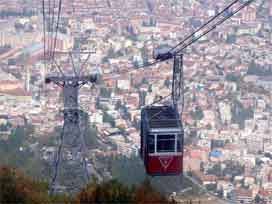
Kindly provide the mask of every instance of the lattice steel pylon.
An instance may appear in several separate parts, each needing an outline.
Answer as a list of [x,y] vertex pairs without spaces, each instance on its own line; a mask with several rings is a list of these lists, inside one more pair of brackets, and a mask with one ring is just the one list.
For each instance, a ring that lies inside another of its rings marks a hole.
[[[62,181],[63,185],[66,187],[67,191],[71,193],[75,192],[81,188],[83,183],[88,184],[89,178],[86,161],[86,150],[85,139],[81,129],[80,116],[84,113],[79,108],[78,98],[78,94],[80,87],[88,83],[95,83],[97,79],[97,75],[93,74],[94,75],[82,76],[78,76],[46,77],[45,81],[46,85],[52,82],[59,86],[63,89],[63,97],[64,107],[63,111],[64,117],[64,122],[60,138],[60,143],[56,155],[54,163],[54,174],[51,182],[50,189],[50,194],[53,194],[57,189],[57,179],[59,176],[59,166],[61,162],[64,164],[62,170],[66,179],[65,181]],[[80,166],[84,167],[82,173],[76,172],[80,167]],[[60,180],[59,184],[62,182]]]
[[[71,58],[72,66],[74,72],[74,76],[66,76],[62,70],[62,69],[55,60],[57,35],[61,16],[62,0],[59,1],[57,24],[55,30],[55,35],[54,40],[51,41],[47,40],[47,50],[44,46],[44,58],[49,60],[58,70],[61,76],[49,76],[45,77],[45,84],[54,83],[62,88],[64,105],[63,112],[64,123],[59,140],[59,145],[56,152],[53,167],[54,165],[54,170],[50,187],[50,194],[64,190],[58,187],[64,186],[66,192],[71,193],[77,192],[85,184],[89,182],[89,175],[87,167],[86,146],[83,130],[85,124],[86,127],[86,121],[83,122],[82,118],[86,119],[86,115],[79,107],[78,97],[81,86],[90,83],[92,84],[96,82],[97,78],[97,74],[83,75],[82,77],[82,70],[88,61],[92,52],[81,52],[80,40],[82,36],[81,35],[80,16],[76,17],[75,12],[74,2],[71,0],[73,17],[76,23],[72,33],[74,38],[79,42],[73,46],[73,52],[61,52],[59,49],[57,53],[64,54],[68,53]],[[52,28],[54,23],[54,16],[55,2],[53,7],[51,6],[49,1],[48,9],[50,22]],[[43,0],[43,13],[44,29],[46,21],[45,15],[46,13],[45,3]],[[83,64],[81,61],[80,54],[84,54],[89,54]],[[74,53],[79,62],[75,64],[73,58]],[[46,39],[44,30],[44,40]],[[53,15],[51,18],[50,16],[53,11]]]

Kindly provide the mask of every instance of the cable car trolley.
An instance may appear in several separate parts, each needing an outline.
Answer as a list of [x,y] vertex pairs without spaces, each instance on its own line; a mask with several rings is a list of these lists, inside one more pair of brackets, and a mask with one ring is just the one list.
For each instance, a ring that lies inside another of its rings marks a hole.
[[234,0],[230,4],[192,33],[186,37],[174,47],[170,48],[165,45],[158,48],[153,51],[153,58],[156,60],[142,67],[149,66],[165,61],[173,59],[174,63],[173,63],[172,96],[172,101],[171,105],[165,106],[156,106],[152,105],[143,107],[141,111],[141,145],[140,154],[144,162],[147,173],[151,175],[177,175],[182,173],[183,147],[183,142],[184,134],[181,115],[178,110],[178,107],[182,107],[181,112],[182,114],[184,103],[184,90],[183,67],[183,55],[186,48],[187,48],[209,33],[244,8],[250,5],[255,0],[248,0],[244,1]]
[[141,126],[141,156],[144,162],[146,168],[146,172],[151,175],[178,175],[182,173],[183,141],[183,129],[180,117],[177,110],[172,106],[151,106],[142,109],[141,114],[142,119]]
[[181,119],[177,104],[183,96],[183,83],[182,54],[174,57],[172,88],[172,100],[170,105],[166,105],[154,106],[154,105],[143,107],[141,111],[141,156],[144,161],[147,174],[163,176],[168,175],[178,175],[182,173],[183,149],[183,141],[184,133]]

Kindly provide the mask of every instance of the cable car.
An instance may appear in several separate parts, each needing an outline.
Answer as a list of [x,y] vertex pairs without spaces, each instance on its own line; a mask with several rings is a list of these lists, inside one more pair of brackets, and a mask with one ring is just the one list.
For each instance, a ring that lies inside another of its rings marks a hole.
[[183,151],[183,139],[184,133],[180,117],[176,108],[172,106],[151,106],[142,108],[141,115],[142,120],[141,123],[141,147],[140,152],[142,160],[143,159],[147,174],[155,176],[178,175],[182,173]]

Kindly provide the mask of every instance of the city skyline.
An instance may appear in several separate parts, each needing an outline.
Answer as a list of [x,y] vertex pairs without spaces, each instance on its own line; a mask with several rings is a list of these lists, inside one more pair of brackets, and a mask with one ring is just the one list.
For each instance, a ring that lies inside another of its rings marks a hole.
[[[57,86],[43,84],[47,75],[59,75],[58,66],[68,75],[74,74],[73,65],[86,62],[81,74],[97,73],[101,77],[98,84],[93,86],[83,86],[79,94],[79,102],[82,110],[90,115],[88,123],[99,145],[89,146],[88,155],[104,156],[123,155],[129,158],[137,156],[140,145],[140,113],[141,107],[151,104],[159,98],[168,96],[171,92],[172,62],[165,62],[142,69],[135,69],[137,66],[152,60],[153,50],[162,45],[174,46],[226,6],[230,1],[195,0],[185,1],[148,0],[110,1],[83,0],[63,1],[63,5],[56,42],[55,62],[44,61],[44,51],[50,50],[55,38],[54,32],[43,31],[42,7],[39,0],[23,1],[0,2],[0,24],[2,28],[0,34],[0,125],[6,128],[0,129],[0,140],[7,141],[15,128],[28,124],[32,124],[34,131],[32,135],[39,144],[41,150],[38,157],[45,162],[50,162],[56,146],[42,141],[57,140],[57,128],[63,125],[61,110],[63,106],[61,89]],[[186,50],[184,56],[185,99],[183,112],[180,112],[185,132],[184,161],[184,173],[192,174],[202,186],[213,186],[212,192],[223,198],[232,199],[248,202],[254,200],[257,195],[268,200],[272,198],[271,124],[272,108],[271,104],[272,50],[272,1],[257,1],[240,12]],[[83,52],[95,51],[89,58],[87,53],[80,56],[73,54],[73,59],[67,53],[79,46]],[[89,157],[90,171],[96,171],[94,163]],[[86,137],[92,141],[91,133],[86,133]],[[102,178],[104,174],[96,173]],[[45,1],[47,7],[50,1]],[[228,167],[234,168],[232,172]]]

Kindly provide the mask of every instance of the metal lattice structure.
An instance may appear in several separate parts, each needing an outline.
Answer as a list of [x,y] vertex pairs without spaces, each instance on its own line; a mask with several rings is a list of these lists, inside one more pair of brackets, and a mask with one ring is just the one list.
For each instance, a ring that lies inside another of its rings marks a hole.
[[174,58],[173,72],[172,91],[172,97],[173,105],[176,106],[177,106],[178,101],[181,100],[181,105],[183,111],[184,101],[184,87],[183,68],[183,56],[182,54],[180,55],[176,55]]
[[[56,44],[59,27],[61,22],[62,0],[57,0],[52,2],[43,0],[42,5],[44,41],[44,51],[45,71],[49,67],[56,68],[60,75],[61,76],[49,76],[45,77],[45,83],[48,84],[53,83],[62,88],[63,94],[63,99],[64,107],[62,112],[64,120],[63,126],[60,134],[58,147],[55,156],[53,164],[53,170],[52,180],[50,186],[50,194],[59,191],[63,191],[62,186],[66,188],[66,192],[72,193],[77,191],[89,182],[89,173],[87,167],[87,151],[84,134],[87,123],[85,121],[88,114],[81,110],[80,111],[78,98],[80,88],[86,84],[92,84],[96,83],[97,78],[96,74],[90,74],[84,75],[82,72],[91,55],[94,52],[81,52],[79,43],[77,48],[74,47],[72,51],[56,51]],[[73,70],[73,76],[66,74],[55,59],[58,54],[68,54],[71,61],[71,67]],[[76,21],[76,26],[73,33],[75,39],[80,38],[81,31],[80,26],[80,19],[75,16],[74,2],[71,1],[73,17]],[[80,54],[88,54],[88,57],[81,63]],[[77,63],[74,62],[73,55],[77,58]]]
[[[74,178],[73,174],[69,179],[69,175],[65,175],[67,180],[71,179],[70,182],[65,182],[69,192],[73,192],[80,188],[80,185],[89,181],[89,176],[86,164],[86,146],[84,136],[81,130],[84,127],[81,127],[81,117],[84,113],[79,109],[78,96],[79,91],[80,87],[86,84],[96,82],[96,75],[90,75],[79,77],[78,76],[72,77],[47,77],[46,82],[47,84],[52,82],[62,88],[63,92],[63,97],[64,107],[63,112],[64,122],[63,127],[60,138],[60,142],[58,150],[55,157],[54,166],[54,173],[51,184],[51,194],[56,190],[57,186],[57,180],[59,173],[60,163],[63,161],[71,168],[75,170],[79,167],[78,165],[82,166],[83,170],[80,175],[76,173],[76,176],[82,178],[83,181],[75,183],[73,182]],[[69,159],[65,158],[63,153],[71,151],[71,158]],[[68,165],[69,162],[72,165]]]

